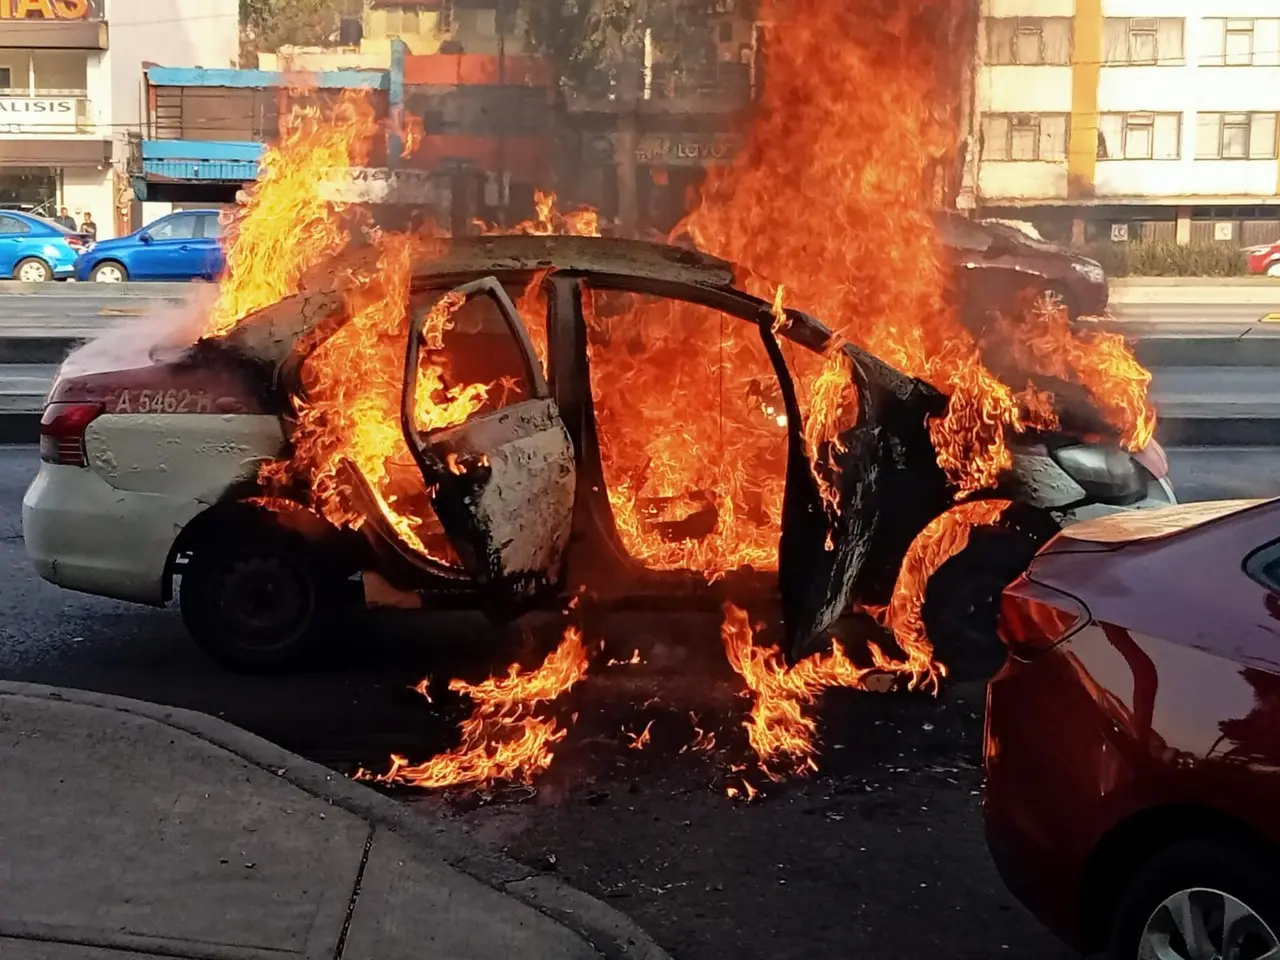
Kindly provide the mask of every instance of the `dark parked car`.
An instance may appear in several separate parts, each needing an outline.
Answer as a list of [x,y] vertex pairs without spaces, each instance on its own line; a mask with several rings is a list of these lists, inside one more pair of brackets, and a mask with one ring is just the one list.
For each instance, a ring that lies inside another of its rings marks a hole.
[[997,222],[972,220],[955,213],[939,212],[934,217],[936,228],[955,272],[957,291],[971,324],[979,323],[990,309],[1012,313],[1038,300],[1065,307],[1071,317],[1103,315],[1110,299],[1106,275],[1100,264],[1057,245],[1039,240],[1013,226]]
[[1045,546],[1024,575],[1005,589],[999,623],[1009,660],[989,686],[985,745],[987,784],[984,804],[989,846],[1010,890],[1051,929],[1083,952],[1107,951],[1112,960],[1257,959],[1280,955],[1280,500],[1199,503],[1113,516],[1073,525]]

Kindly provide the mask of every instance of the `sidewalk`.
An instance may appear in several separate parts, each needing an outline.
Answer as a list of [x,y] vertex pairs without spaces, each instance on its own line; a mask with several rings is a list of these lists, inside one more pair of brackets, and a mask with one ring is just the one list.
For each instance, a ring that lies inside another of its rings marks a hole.
[[158,957],[191,960],[411,960],[538,958],[669,960],[664,952],[626,917],[592,897],[475,845],[449,825],[410,812],[399,803],[206,715],[92,693],[0,682],[0,958],[20,960],[129,960]]

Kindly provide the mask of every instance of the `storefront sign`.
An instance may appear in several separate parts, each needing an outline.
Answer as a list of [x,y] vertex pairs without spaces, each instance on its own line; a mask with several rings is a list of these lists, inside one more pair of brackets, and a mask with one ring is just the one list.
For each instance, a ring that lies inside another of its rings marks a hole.
[[[651,166],[713,166],[730,163],[742,148],[743,140],[742,135],[723,133],[686,133],[682,134],[648,134],[641,137],[636,146],[636,163]],[[586,156],[591,163],[614,163],[618,154],[619,138],[617,134],[605,134],[589,139],[586,144]]]
[[0,20],[5,19],[57,21],[81,21],[92,19],[95,13],[94,6],[89,0],[0,0]]
[[722,164],[731,161],[742,147],[742,137],[736,134],[686,135],[648,135],[642,138],[637,148],[637,160],[640,164],[659,166],[685,166]]
[[447,187],[440,174],[422,170],[399,170],[361,167],[334,172],[321,181],[321,195],[327,200],[340,203],[397,204],[417,204],[428,205],[442,201]]
[[11,133],[22,133],[26,132],[49,133],[56,129],[75,133],[77,126],[77,101],[73,98],[32,98],[0,96],[0,130]]

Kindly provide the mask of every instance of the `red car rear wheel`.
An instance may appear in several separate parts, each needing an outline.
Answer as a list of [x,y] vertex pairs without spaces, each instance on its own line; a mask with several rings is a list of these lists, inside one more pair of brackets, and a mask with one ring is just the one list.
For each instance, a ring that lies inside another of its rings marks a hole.
[[1203,957],[1255,960],[1280,955],[1280,866],[1255,844],[1247,844],[1228,838],[1181,842],[1157,854],[1140,867],[1117,908],[1108,953],[1109,960],[1139,960],[1149,957],[1167,960],[1198,960]]

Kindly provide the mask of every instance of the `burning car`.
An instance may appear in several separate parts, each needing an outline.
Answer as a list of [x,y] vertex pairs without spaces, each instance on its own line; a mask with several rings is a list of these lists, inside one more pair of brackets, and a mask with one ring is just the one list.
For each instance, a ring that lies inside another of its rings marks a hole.
[[943,467],[928,424],[946,412],[948,396],[837,336],[815,317],[749,293],[732,263],[672,246],[578,236],[502,236],[347,251],[314,269],[294,293],[191,345],[152,346],[92,373],[67,365],[54,384],[41,425],[41,469],[23,501],[24,539],[41,576],[65,588],[158,606],[177,597],[188,631],[216,660],[239,670],[277,670],[298,664],[323,643],[361,576],[365,595],[428,608],[481,608],[497,620],[583,596],[600,605],[719,605],[729,596],[776,596],[782,607],[783,647],[794,660],[810,653],[851,606],[871,611],[889,604],[905,553],[955,502],[1012,501],[929,581],[922,614],[943,657],[966,644],[993,643],[998,594],[1064,522],[1174,500],[1163,456],[1154,442],[1131,456],[1082,391],[1048,377],[1029,378],[1054,394],[1053,430],[1027,429],[1010,439],[1011,456],[991,486],[961,490]]

